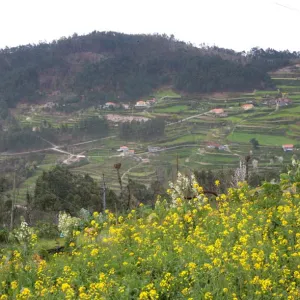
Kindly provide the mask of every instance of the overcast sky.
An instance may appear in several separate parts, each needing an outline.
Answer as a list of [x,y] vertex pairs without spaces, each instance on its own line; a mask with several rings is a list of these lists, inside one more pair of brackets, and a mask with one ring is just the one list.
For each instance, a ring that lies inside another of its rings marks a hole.
[[59,0],[0,0],[0,48],[7,46],[14,46],[42,41],[49,41],[71,35],[75,32],[79,34],[85,34],[95,30],[100,31],[115,31],[129,33],[161,33],[174,34],[177,39],[191,42],[196,45],[203,43],[234,49],[239,51],[246,50],[256,46],[264,48],[286,49],[300,51],[299,31],[300,25],[300,0],[174,0]]

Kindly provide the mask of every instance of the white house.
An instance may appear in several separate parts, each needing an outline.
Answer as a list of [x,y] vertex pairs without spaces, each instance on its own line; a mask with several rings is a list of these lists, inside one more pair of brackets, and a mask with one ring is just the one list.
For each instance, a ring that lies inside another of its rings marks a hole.
[[129,148],[126,146],[121,146],[117,151],[121,152],[125,152],[129,151]]
[[148,108],[150,105],[146,103],[147,102],[140,100],[142,101],[137,101],[135,105],[135,108],[142,108],[140,109]]
[[294,145],[290,144],[284,144],[286,145],[282,145],[282,147],[285,152],[289,151],[293,151],[294,149]]
[[105,103],[106,104],[102,107],[105,108],[117,108],[118,106],[116,103],[112,102],[109,102]]
[[127,151],[123,151],[122,155],[125,156],[133,156],[135,154],[135,150],[129,150]]
[[129,104],[122,104],[122,106],[125,110],[129,110],[130,108]]

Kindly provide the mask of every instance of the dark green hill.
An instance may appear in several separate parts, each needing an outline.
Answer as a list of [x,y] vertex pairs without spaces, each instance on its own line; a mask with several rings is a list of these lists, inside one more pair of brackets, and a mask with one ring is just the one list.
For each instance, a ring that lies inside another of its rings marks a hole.
[[109,99],[134,99],[147,94],[161,86],[168,85],[180,91],[193,93],[198,92],[233,91],[269,88],[273,86],[267,72],[289,64],[291,59],[299,57],[298,53],[280,52],[270,49],[265,51],[261,49],[254,49],[248,54],[235,52],[231,50],[214,47],[208,47],[198,48],[165,35],[133,35],[111,32],[94,32],[84,36],[79,36],[75,34],[71,37],[58,40],[51,43],[44,43],[8,48],[0,50],[0,97],[11,107],[20,101],[38,101],[53,91],[71,92],[76,94],[87,101],[100,102]]

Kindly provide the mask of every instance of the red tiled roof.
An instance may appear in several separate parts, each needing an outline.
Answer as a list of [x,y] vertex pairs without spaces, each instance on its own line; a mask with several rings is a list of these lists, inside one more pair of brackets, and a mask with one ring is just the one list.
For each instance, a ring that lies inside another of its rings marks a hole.
[[241,106],[244,108],[252,108],[255,106],[252,104],[245,104]]
[[218,108],[214,109],[210,111],[217,114],[224,113],[224,109]]

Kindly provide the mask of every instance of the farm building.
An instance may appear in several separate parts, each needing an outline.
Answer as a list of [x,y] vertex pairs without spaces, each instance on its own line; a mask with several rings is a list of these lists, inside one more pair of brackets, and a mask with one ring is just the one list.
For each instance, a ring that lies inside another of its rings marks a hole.
[[215,108],[217,109],[213,109],[208,112],[211,113],[215,115],[216,116],[222,117],[226,117],[229,115],[223,111],[225,110],[221,108]]
[[130,149],[126,146],[121,146],[117,151],[121,152],[125,152],[129,150]]
[[109,102],[105,103],[106,104],[102,107],[105,109],[108,108],[117,108],[118,106],[118,104],[114,102]]
[[286,145],[282,145],[282,147],[285,152],[289,151],[293,151],[294,149],[294,145],[290,144],[284,144]]
[[137,101],[135,105],[135,108],[148,108],[149,107],[149,103],[148,105],[145,101],[140,100],[142,101]]
[[156,103],[156,98],[154,98],[147,101],[148,102],[152,105]]
[[160,147],[148,146],[148,152],[152,152],[151,153],[160,151],[162,149]]
[[130,109],[130,108],[129,104],[122,104],[123,109],[127,110]]
[[246,104],[242,105],[242,107],[245,111],[250,110],[254,108],[254,105],[252,104]]
[[135,154],[135,150],[129,150],[127,151],[123,151],[122,155],[125,156],[133,156]]
[[286,98],[282,98],[278,99],[271,99],[263,102],[262,104],[270,106],[276,105],[277,106],[282,107],[290,105],[293,103],[290,99]]
[[224,109],[220,108],[218,108],[210,110],[210,113],[217,114],[217,115],[222,114],[224,113]]
[[66,159],[62,162],[65,165],[71,165],[71,164],[83,161],[87,159],[85,155],[70,155],[70,157]]
[[226,145],[221,145],[217,143],[212,142],[208,142],[206,147],[209,149],[215,149],[222,150],[226,150],[227,146],[226,148]]
[[282,99],[277,99],[277,103],[276,104],[281,107],[291,105],[292,103],[292,101],[290,99],[286,98],[280,98]]

